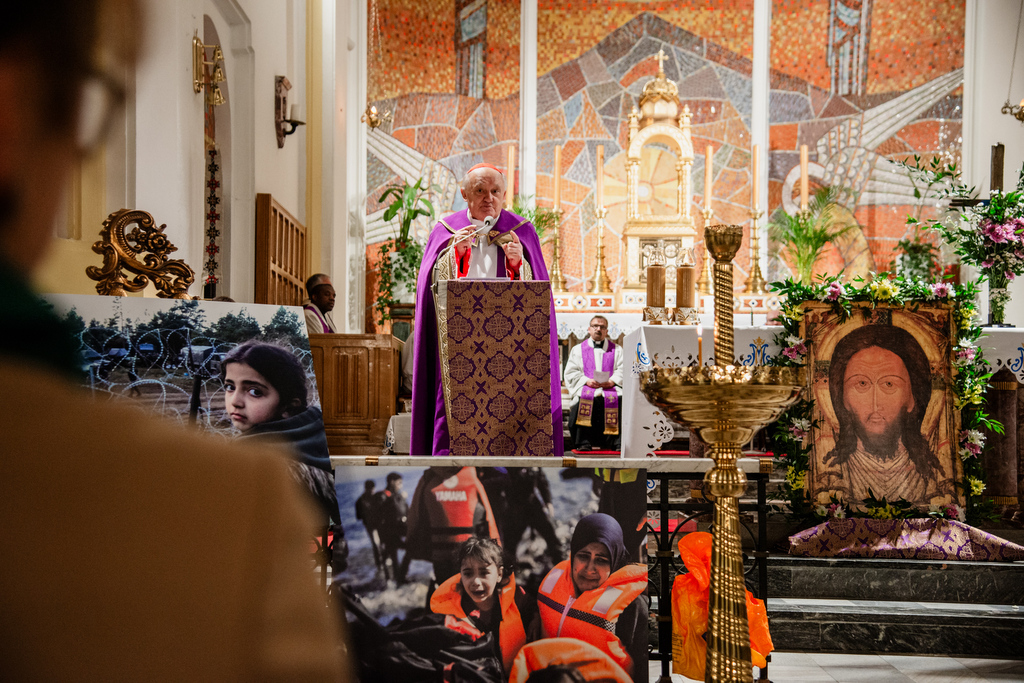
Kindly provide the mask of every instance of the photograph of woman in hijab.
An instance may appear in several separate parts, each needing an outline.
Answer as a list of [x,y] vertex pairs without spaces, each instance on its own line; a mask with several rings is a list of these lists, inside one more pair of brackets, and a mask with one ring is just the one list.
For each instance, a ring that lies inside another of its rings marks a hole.
[[[646,490],[634,487],[638,500],[629,505],[606,506],[604,497],[624,495],[601,476],[579,470],[509,467],[434,467],[428,468],[342,468],[336,471],[338,500],[350,547],[349,568],[335,577],[336,594],[342,595],[347,619],[360,624],[350,632],[372,634],[356,642],[362,680],[396,680],[427,660],[437,667],[457,667],[468,658],[487,680],[505,681],[566,674],[576,680],[647,681],[648,617],[647,566],[632,559],[646,559],[646,549],[627,548],[644,524]],[[356,503],[372,479],[377,487],[386,487],[385,478],[403,480],[403,489],[389,495],[401,497],[405,517],[391,521],[404,527],[394,531],[404,538],[399,573],[382,572],[374,561],[371,530],[356,520]],[[538,521],[524,532],[520,518],[532,507],[545,511],[550,528]],[[646,481],[645,471],[630,471]],[[597,511],[611,508],[616,516]]]

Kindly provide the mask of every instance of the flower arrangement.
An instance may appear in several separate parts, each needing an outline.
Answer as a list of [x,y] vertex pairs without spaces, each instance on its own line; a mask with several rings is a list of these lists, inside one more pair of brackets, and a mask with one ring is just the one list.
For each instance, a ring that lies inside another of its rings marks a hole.
[[953,355],[953,385],[954,407],[961,412],[961,428],[958,452],[963,464],[963,479],[957,484],[965,492],[966,510],[952,505],[936,511],[918,509],[906,500],[889,501],[869,495],[861,508],[850,507],[847,502],[833,497],[830,501],[809,501],[805,487],[814,431],[820,427],[813,419],[813,400],[804,398],[792,406],[774,423],[766,428],[768,447],[786,469],[786,479],[781,488],[782,495],[788,500],[793,515],[816,523],[826,517],[857,516],[881,519],[932,516],[978,521],[986,517],[991,506],[982,496],[985,487],[983,468],[979,456],[985,446],[984,428],[1002,434],[1002,425],[979,409],[992,372],[976,343],[982,332],[976,320],[975,298],[978,293],[978,284],[923,283],[881,273],[865,284],[862,279],[844,285],[837,276],[820,277],[811,286],[791,281],[771,283],[770,288],[779,296],[781,307],[779,320],[782,326],[774,341],[783,351],[774,361],[777,365],[796,366],[805,365],[808,342],[799,335],[804,302],[819,301],[831,304],[833,310],[843,322],[852,315],[854,303],[905,305],[917,302],[945,301],[950,303],[955,324]]
[[[1010,298],[1007,288],[1010,281],[1024,273],[1024,167],[1014,191],[993,193],[988,201],[978,201],[974,196],[974,190],[961,183],[959,170],[952,164],[944,166],[934,159],[928,167],[922,166],[919,158],[915,158],[915,164],[906,166],[913,176],[923,177],[946,184],[941,194],[943,199],[949,199],[960,208],[959,218],[948,216],[941,220],[927,221],[924,226],[938,231],[960,256],[962,262],[978,268],[990,284],[991,324],[1002,324],[1005,318],[1005,308]],[[916,225],[919,221],[916,217],[908,217],[908,223]]]

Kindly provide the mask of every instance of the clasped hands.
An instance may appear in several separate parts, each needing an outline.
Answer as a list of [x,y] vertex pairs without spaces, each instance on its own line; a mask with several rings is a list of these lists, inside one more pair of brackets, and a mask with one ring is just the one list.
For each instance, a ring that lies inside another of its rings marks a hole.
[[[512,268],[516,268],[521,264],[523,256],[523,249],[522,244],[515,232],[509,232],[513,240],[502,245],[507,261]],[[470,245],[473,234],[479,229],[473,226],[469,226],[456,231],[453,235],[456,253],[459,258],[463,258]]]
[[612,388],[616,386],[614,382],[610,381],[602,382],[597,382],[591,379],[586,381],[586,386],[596,389],[598,388],[607,389]]

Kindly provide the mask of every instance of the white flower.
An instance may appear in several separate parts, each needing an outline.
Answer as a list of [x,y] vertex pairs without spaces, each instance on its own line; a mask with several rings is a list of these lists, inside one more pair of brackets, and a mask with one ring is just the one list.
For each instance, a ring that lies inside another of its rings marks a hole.
[[786,344],[790,347],[794,347],[803,342],[803,338],[793,335],[789,335],[786,339]]
[[985,441],[985,435],[981,431],[972,429],[966,431],[966,442],[980,446],[984,445]]

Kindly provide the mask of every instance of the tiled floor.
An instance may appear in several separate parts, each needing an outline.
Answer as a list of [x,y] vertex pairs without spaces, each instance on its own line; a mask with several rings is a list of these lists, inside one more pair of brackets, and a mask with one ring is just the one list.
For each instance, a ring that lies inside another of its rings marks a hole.
[[[1024,682],[1024,661],[981,659],[955,657],[886,655],[816,654],[775,652],[769,667],[769,678],[775,683],[953,683]],[[649,681],[656,682],[660,674],[660,662],[651,662]],[[672,675],[673,683],[692,680],[678,675]]]

